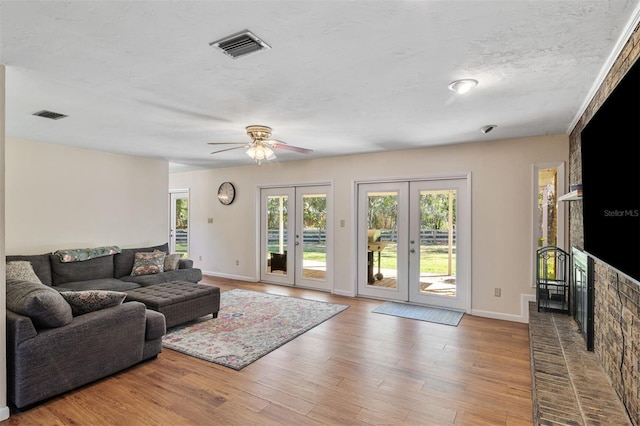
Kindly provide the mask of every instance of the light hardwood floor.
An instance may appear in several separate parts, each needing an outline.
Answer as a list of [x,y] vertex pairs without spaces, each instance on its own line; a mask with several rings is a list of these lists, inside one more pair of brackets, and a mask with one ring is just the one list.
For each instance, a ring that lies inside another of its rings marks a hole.
[[371,313],[381,302],[371,299],[338,297],[327,293],[294,288],[206,277],[202,282],[220,286],[223,292],[236,287],[350,305],[348,309],[267,355],[240,371],[234,370],[165,349],[157,358],[19,413],[14,412],[4,424],[9,425],[325,425],[451,425],[532,425],[531,380],[527,325],[465,315],[458,327],[442,325]]

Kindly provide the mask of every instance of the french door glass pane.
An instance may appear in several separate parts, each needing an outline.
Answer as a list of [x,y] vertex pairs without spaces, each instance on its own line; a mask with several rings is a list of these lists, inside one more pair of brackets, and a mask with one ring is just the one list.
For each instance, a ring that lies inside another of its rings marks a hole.
[[267,258],[268,272],[287,275],[287,251],[288,235],[287,231],[288,219],[288,197],[284,195],[267,196]]
[[302,271],[304,278],[321,279],[326,279],[327,257],[326,250],[327,202],[327,198],[326,194],[305,194],[303,197],[303,223],[302,254],[303,258]]
[[368,252],[368,285],[378,287],[397,288],[397,281],[398,253],[397,249],[398,225],[398,198],[399,194],[396,190],[388,192],[374,192],[368,193],[368,207],[367,212],[368,234],[367,248]]
[[420,276],[420,293],[426,294],[456,297],[456,292],[456,190],[422,190],[420,194]]

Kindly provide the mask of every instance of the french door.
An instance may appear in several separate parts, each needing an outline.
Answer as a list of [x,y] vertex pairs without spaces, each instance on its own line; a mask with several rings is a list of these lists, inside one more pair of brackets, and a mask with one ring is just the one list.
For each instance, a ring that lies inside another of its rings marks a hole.
[[279,284],[298,286],[322,290],[330,290],[332,286],[332,262],[331,258],[332,236],[332,225],[330,187],[326,185],[305,186],[274,188],[262,188],[261,193],[260,260],[260,277],[261,281]]
[[469,272],[470,268],[470,202],[467,178],[454,179],[424,180],[375,183],[362,183],[358,185],[358,293],[364,296],[437,306],[466,311],[470,310]]

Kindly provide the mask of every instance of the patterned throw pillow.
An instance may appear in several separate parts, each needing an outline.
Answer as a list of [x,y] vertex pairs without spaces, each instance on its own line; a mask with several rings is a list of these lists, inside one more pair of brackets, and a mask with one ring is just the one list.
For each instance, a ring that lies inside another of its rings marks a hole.
[[179,262],[183,254],[179,253],[175,253],[177,254],[171,254],[166,256],[164,262],[164,271],[171,271],[178,270],[179,268]]
[[32,266],[31,262],[27,261],[11,261],[6,263],[6,279],[12,279],[33,282],[43,284],[39,278],[35,273]]
[[166,255],[164,252],[157,251],[157,252],[146,253],[142,252],[135,253],[133,269],[132,268],[131,276],[147,275],[156,274],[164,272],[164,262]]
[[76,292],[72,291],[64,292],[59,292],[71,307],[73,316],[76,316],[114,306],[120,305],[125,299],[127,294],[122,292],[97,290],[93,290],[89,291],[80,291]]

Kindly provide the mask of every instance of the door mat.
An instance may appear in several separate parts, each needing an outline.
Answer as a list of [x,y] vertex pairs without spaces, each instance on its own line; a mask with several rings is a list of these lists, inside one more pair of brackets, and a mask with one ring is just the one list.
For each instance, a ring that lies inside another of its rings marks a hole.
[[372,313],[377,313],[424,321],[437,323],[446,325],[457,326],[465,313],[446,309],[428,307],[395,302],[386,302],[373,310]]
[[350,306],[240,289],[234,289],[221,293],[220,310],[216,319],[209,316],[169,329],[163,340],[163,347],[231,368],[240,370],[258,359],[341,312]]

